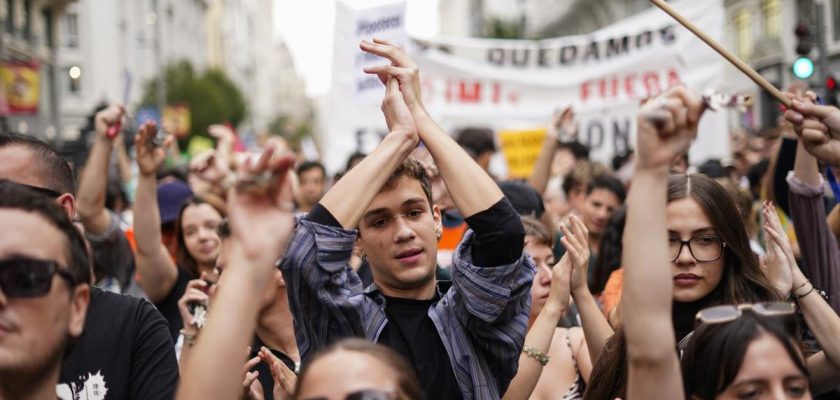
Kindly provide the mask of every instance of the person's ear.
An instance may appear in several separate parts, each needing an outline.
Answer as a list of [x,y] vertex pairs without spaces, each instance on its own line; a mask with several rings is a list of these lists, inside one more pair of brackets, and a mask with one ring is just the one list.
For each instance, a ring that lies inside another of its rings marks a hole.
[[68,324],[68,335],[74,338],[80,337],[83,332],[88,308],[90,301],[90,286],[87,284],[81,284],[74,287],[70,306]]
[[437,205],[432,205],[432,211],[435,227],[437,233],[438,241],[441,240],[443,227],[442,225],[441,208]]
[[279,269],[275,271],[275,281],[278,287],[283,288],[287,287],[286,286],[282,271],[279,270]]
[[63,209],[70,220],[74,220],[76,216],[76,210],[75,199],[73,195],[68,193],[64,193],[57,197],[55,201],[59,206]]

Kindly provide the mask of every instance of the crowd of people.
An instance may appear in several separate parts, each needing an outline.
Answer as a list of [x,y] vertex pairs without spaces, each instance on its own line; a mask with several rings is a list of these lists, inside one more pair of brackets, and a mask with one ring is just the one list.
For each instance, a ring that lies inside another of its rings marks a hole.
[[794,102],[775,127],[756,134],[733,133],[732,158],[690,166],[688,153],[708,105],[691,89],[679,85],[643,102],[638,112],[636,147],[607,166],[588,159],[588,149],[576,140],[576,118],[570,108],[555,114],[529,180],[503,180],[487,171],[496,148],[492,131],[470,127],[451,136],[434,121],[423,105],[418,68],[401,48],[383,40],[362,41],[361,49],[390,63],[365,69],[386,87],[381,109],[389,132],[370,154],[353,154],[345,170],[331,179],[319,161],[300,161],[283,141],[271,141],[256,153],[235,151],[236,134],[223,126],[210,127],[217,148],[193,157],[187,168],[171,167],[168,151],[174,139],[153,122],[142,123],[128,152],[118,131],[127,113],[120,104],[101,109],[94,119],[95,136],[85,164],[75,171],[57,151],[33,137],[8,132],[0,134],[0,311],[0,399],[287,399],[368,400],[471,399],[840,399],[840,191],[833,168],[840,168],[840,109],[823,105],[813,92],[794,87],[786,94]]

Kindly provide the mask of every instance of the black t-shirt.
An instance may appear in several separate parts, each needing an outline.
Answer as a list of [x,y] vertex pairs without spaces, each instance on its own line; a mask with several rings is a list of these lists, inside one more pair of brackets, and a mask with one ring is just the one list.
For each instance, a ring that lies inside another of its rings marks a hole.
[[[271,372],[270,366],[263,362],[259,362],[251,371],[259,371],[258,379],[263,387],[265,400],[273,400],[274,381]],[[297,374],[295,362],[286,354],[278,350],[270,348],[266,346],[269,350],[285,364],[289,369]],[[251,354],[249,355],[249,359],[257,356],[261,348],[264,344],[257,335],[254,335],[254,339],[251,348]]]
[[386,306],[385,311],[389,321],[379,337],[379,343],[388,346],[404,356],[414,368],[423,390],[424,399],[461,399],[462,395],[453,371],[449,357],[432,320],[428,315],[429,308],[440,299],[436,297],[429,300],[420,300],[386,297]]
[[173,342],[177,341],[180,331],[183,327],[183,323],[178,306],[178,302],[185,292],[187,285],[191,279],[187,273],[180,268],[177,268],[178,273],[176,282],[166,297],[161,302],[154,304],[168,323],[171,336]]
[[82,336],[71,345],[64,358],[57,388],[59,399],[132,399],[143,400],[170,399],[174,398],[179,378],[177,362],[172,341],[168,334],[166,322],[157,310],[146,300],[131,296],[116,294],[91,287],[91,298]]

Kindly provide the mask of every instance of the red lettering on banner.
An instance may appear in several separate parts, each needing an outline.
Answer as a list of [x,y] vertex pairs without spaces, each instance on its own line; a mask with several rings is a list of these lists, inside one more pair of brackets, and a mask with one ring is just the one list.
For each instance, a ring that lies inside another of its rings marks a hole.
[[612,101],[622,99],[639,99],[655,96],[670,88],[681,84],[681,80],[676,70],[671,69],[666,71],[648,71],[641,73],[628,73],[624,75],[615,75],[593,80],[585,81],[580,84],[580,99],[583,103],[594,100],[605,101]]
[[466,83],[468,82],[461,81],[459,85],[458,100],[464,103],[476,103],[480,102],[481,86],[481,82],[474,82],[471,84]]
[[[488,82],[454,79],[456,80],[446,80],[443,90],[445,102],[449,104],[478,104],[482,103],[499,104],[517,104],[519,97],[519,93],[509,89],[501,82]],[[434,86],[428,90],[429,97],[433,97]]]

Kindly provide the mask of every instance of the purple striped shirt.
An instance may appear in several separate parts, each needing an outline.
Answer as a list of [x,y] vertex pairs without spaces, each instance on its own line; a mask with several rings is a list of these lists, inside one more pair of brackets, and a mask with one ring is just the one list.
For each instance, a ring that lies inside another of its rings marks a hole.
[[[446,349],[464,399],[499,399],[517,371],[519,355],[524,344],[530,308],[530,287],[536,268],[529,257],[521,256],[513,263],[491,267],[479,267],[472,263],[471,247],[473,232],[468,230],[453,256],[452,273],[452,287],[427,311]],[[388,321],[385,312],[385,299],[374,285],[366,289],[349,263],[357,232],[317,223],[301,217],[290,246],[280,264],[286,283],[299,351],[304,361],[332,342],[349,337],[363,337],[376,343]]]

